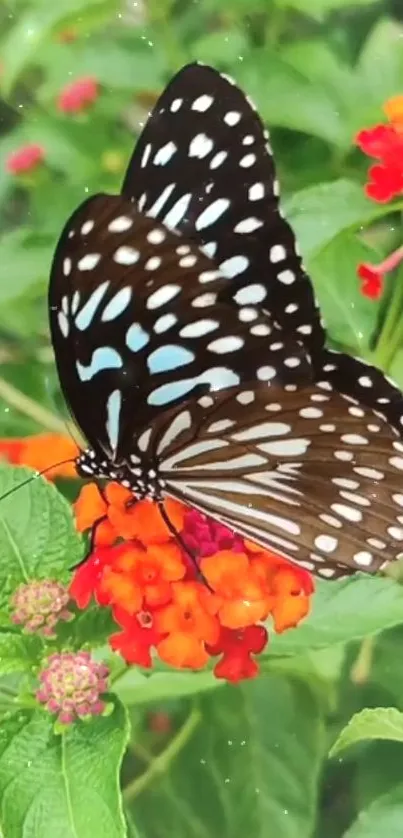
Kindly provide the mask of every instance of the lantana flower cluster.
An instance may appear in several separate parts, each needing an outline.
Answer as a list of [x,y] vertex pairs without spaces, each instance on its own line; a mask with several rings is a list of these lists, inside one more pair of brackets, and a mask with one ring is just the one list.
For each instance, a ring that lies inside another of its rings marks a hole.
[[57,721],[63,725],[69,725],[77,718],[88,718],[92,716],[104,714],[107,709],[107,705],[103,697],[108,688],[108,682],[109,670],[103,663],[95,661],[87,651],[82,651],[74,653],[67,652],[55,653],[48,658],[45,666],[38,675],[39,687],[36,692],[36,700],[47,708],[49,713],[57,715]]
[[[389,99],[383,107],[388,120],[386,124],[378,124],[371,128],[360,131],[356,137],[356,144],[369,157],[374,158],[377,162],[370,167],[368,173],[368,181],[364,188],[368,197],[378,203],[387,203],[403,193],[403,94]],[[403,259],[403,247],[400,247],[379,264],[362,263],[358,266],[357,273],[362,283],[361,288],[363,294],[371,299],[379,299],[382,294],[386,274],[395,269]]]
[[110,607],[119,630],[110,637],[111,648],[120,653],[127,663],[150,668],[156,657],[173,667],[199,670],[213,660],[215,676],[235,682],[258,674],[258,664],[254,657],[264,649],[268,641],[266,622],[270,617],[275,632],[281,632],[297,624],[308,612],[314,582],[308,572],[234,534],[225,527],[171,499],[165,501],[163,509],[178,537],[167,526],[156,503],[146,500],[135,501],[131,492],[117,483],[109,483],[102,493],[94,483],[83,487],[75,506],[77,527],[81,531],[93,530],[93,548],[90,556],[76,571],[69,592],[79,608],[85,608],[93,597],[99,605]]

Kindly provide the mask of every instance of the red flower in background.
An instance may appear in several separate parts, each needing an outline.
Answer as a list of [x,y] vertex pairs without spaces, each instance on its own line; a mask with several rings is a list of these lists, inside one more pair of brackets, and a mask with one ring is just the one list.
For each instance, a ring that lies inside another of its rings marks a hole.
[[[78,447],[70,438],[60,434],[52,433],[45,433],[23,438],[6,438],[0,439],[0,460],[3,458],[13,464],[29,466],[39,471],[47,470],[45,475],[47,479],[53,479],[57,477],[64,477],[73,478],[77,476],[74,460],[78,453]],[[71,460],[71,462],[61,462],[66,460]]]
[[380,298],[382,294],[384,281],[384,274],[375,267],[365,263],[360,263],[357,270],[358,277],[362,280],[361,289],[362,294],[370,299],[376,300]]
[[67,85],[62,89],[57,98],[57,104],[60,111],[64,113],[68,113],[72,114],[84,111],[94,103],[98,97],[99,93],[99,88],[98,81],[93,77],[84,77]]
[[[369,129],[365,129],[359,132],[356,137],[356,143],[363,152],[379,161],[368,169],[368,181],[364,188],[367,196],[378,203],[386,203],[395,197],[403,193],[403,96],[396,96],[385,102],[384,109],[390,124],[379,124]],[[363,295],[373,300],[379,299],[382,295],[385,277],[387,273],[395,269],[403,259],[403,248],[399,248],[379,264],[362,263],[358,265],[357,274],[361,282],[361,291]]]
[[74,42],[78,36],[77,31],[73,27],[69,27],[61,30],[55,34],[54,39],[58,42],[62,44],[68,44]]
[[86,607],[93,596],[100,605],[110,606],[115,620],[121,630],[110,637],[110,646],[128,662],[151,668],[155,655],[169,665],[179,668],[201,669],[212,657],[221,656],[214,669],[215,675],[234,682],[257,675],[258,665],[252,656],[263,650],[268,638],[267,629],[259,623],[269,617],[278,633],[298,624],[308,611],[314,584],[309,573],[237,536],[221,525],[171,499],[164,501],[165,512],[194,558],[194,562],[168,528],[157,505],[147,500],[135,502],[132,493],[115,483],[109,483],[102,494],[94,484],[86,484],[75,505],[77,528],[83,532],[96,524],[93,539],[97,545],[89,558],[76,570],[69,592],[80,608]]
[[25,145],[8,155],[6,162],[6,169],[9,173],[17,175],[35,170],[45,159],[45,150],[38,144],[33,143]]
[[372,199],[378,202],[387,202],[402,192],[403,188],[403,96],[399,96],[387,101],[384,108],[389,120],[389,124],[379,124],[369,129],[365,129],[359,132],[356,137],[356,143],[362,151],[370,157],[377,159],[379,163],[369,168],[369,180],[365,188],[367,195]]

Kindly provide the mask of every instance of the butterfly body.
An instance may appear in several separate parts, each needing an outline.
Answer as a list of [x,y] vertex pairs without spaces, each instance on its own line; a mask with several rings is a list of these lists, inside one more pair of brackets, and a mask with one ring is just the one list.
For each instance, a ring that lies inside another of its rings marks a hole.
[[120,196],[99,195],[86,201],[67,222],[54,255],[49,294],[50,328],[63,393],[90,446],[77,460],[79,474],[114,480],[158,504],[168,495],[198,508],[247,537],[328,578],[362,570],[374,572],[399,556],[403,543],[403,445],[398,436],[403,413],[401,394],[382,374],[362,362],[325,348],[325,334],[310,282],[296,250],[293,233],[278,209],[278,189],[266,132],[255,111],[236,86],[210,68],[193,65],[183,70],[165,90],[136,148]]

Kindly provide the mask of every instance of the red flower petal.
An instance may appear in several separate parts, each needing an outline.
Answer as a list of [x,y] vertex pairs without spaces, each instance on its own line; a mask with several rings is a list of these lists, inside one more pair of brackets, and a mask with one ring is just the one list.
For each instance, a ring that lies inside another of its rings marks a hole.
[[376,300],[379,299],[382,294],[384,281],[384,275],[366,263],[360,263],[357,269],[357,275],[362,281],[361,290],[362,294],[370,299]]
[[215,666],[213,671],[216,677],[224,679],[232,683],[237,683],[242,680],[249,679],[257,676],[259,672],[259,665],[248,655],[233,655],[224,656]]
[[99,89],[97,80],[92,77],[85,77],[65,86],[58,96],[57,102],[59,110],[65,113],[76,113],[82,111],[89,106],[94,103],[98,96]]
[[43,161],[45,157],[45,153],[43,147],[38,144],[26,144],[26,145],[17,150],[9,155],[6,160],[6,169],[9,173],[18,174],[31,171],[39,166]]
[[371,167],[368,172],[369,180],[365,188],[366,194],[372,199],[380,203],[386,203],[396,196],[400,194],[403,189],[403,147],[402,150],[402,161],[401,166],[389,164],[378,164]]

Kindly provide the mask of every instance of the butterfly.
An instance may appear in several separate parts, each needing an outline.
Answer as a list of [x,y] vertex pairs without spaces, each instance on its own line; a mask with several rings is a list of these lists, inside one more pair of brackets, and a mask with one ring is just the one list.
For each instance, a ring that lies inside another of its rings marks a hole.
[[192,64],[182,69],[168,85],[154,108],[131,158],[120,195],[97,195],[84,202],[66,223],[54,255],[49,290],[50,330],[61,387],[68,405],[90,446],[76,460],[80,475],[119,481],[137,496],[160,504],[169,495],[203,511],[250,539],[327,578],[380,569],[403,552],[403,444],[399,438],[403,415],[402,394],[381,372],[363,362],[326,348],[326,331],[292,231],[279,206],[279,191],[268,134],[251,102],[229,78],[204,65]]

